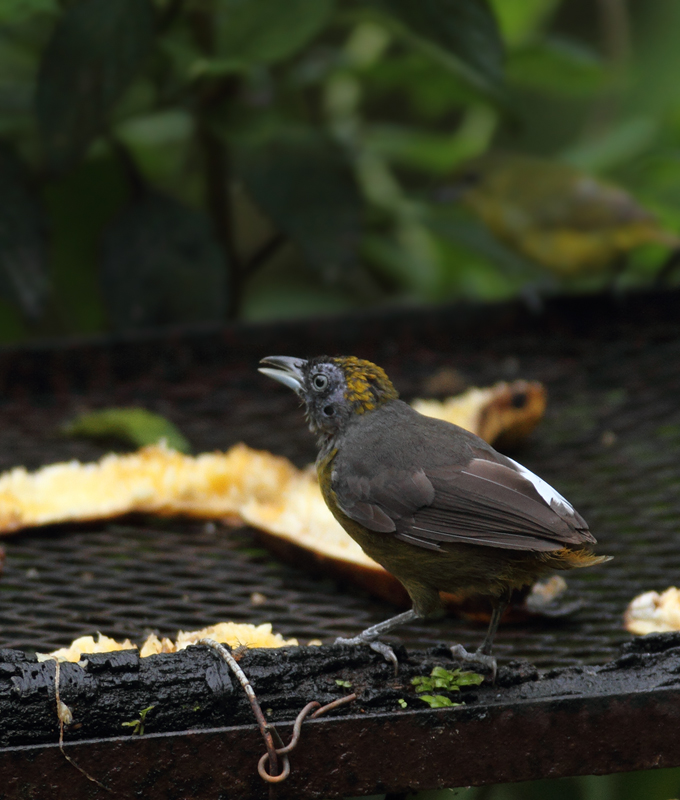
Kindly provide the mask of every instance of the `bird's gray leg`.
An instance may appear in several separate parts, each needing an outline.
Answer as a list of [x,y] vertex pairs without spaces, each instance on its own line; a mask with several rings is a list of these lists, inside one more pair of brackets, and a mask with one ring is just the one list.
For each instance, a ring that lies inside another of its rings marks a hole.
[[492,674],[492,683],[495,682],[497,670],[497,661],[491,654],[494,640],[499,624],[501,618],[509,601],[509,593],[500,598],[498,602],[494,605],[487,633],[481,647],[473,653],[469,653],[461,644],[451,646],[451,652],[454,657],[463,661],[478,663],[490,669]]
[[478,652],[485,655],[490,655],[492,651],[493,643],[500,621],[509,601],[509,596],[505,594],[493,608],[490,623],[484,640]]
[[335,644],[368,644],[374,650],[382,655],[385,659],[393,664],[395,669],[395,675],[398,670],[398,662],[395,654],[392,648],[383,642],[377,641],[378,637],[387,633],[399,626],[418,619],[419,615],[412,609],[411,609],[366,629],[356,636],[351,638],[337,638]]

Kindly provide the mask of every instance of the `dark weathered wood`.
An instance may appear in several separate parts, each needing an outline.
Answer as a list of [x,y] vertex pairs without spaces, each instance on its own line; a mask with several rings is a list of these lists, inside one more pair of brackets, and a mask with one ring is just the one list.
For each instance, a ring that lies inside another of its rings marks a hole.
[[[429,710],[412,694],[407,711],[398,710],[394,692],[404,695],[405,685],[390,680],[363,649],[333,648],[250,652],[244,667],[259,690],[264,709],[270,701],[278,708],[298,703],[295,712],[339,672],[359,695],[357,702],[327,718],[304,722],[300,744],[291,756],[292,774],[278,789],[280,798],[320,798],[601,773],[680,765],[677,732],[680,728],[680,634],[654,635],[632,642],[618,660],[601,667],[564,669],[541,677],[527,664],[503,667],[496,686],[484,685],[462,695],[467,704],[456,708]],[[256,764],[265,747],[255,724],[70,742],[78,731],[67,732],[65,750],[74,761],[118,795],[162,799],[241,800],[267,797],[267,789],[257,774]],[[159,659],[158,667],[135,666],[129,654],[93,659],[95,667],[71,682],[64,699],[76,709],[75,725],[84,707],[75,703],[76,694],[102,724],[107,709],[140,708],[154,698],[149,686],[191,686],[175,705],[176,720],[186,718],[182,703],[199,687],[202,709],[219,702],[225,723],[240,715],[240,689],[230,688],[227,674],[205,678],[216,661],[212,652],[195,647],[185,653]],[[67,796],[73,800],[103,798],[111,795],[79,773],[58,749],[55,730],[51,743],[0,749],[0,798],[38,798]],[[50,673],[29,672],[19,656],[12,665],[5,650],[5,667],[16,666],[15,694],[37,708],[37,697],[51,695]],[[405,662],[404,670],[423,673],[444,655],[429,653]],[[288,713],[289,722],[276,724],[284,742],[289,740],[294,713]],[[36,712],[22,717],[26,728],[44,719]],[[320,700],[348,691],[333,685]],[[108,692],[101,692],[100,681],[108,682]],[[175,665],[179,681],[169,676]],[[372,712],[371,704],[388,710]],[[173,690],[165,698],[172,706]]]
[[[117,735],[127,732],[123,724],[138,718],[141,710],[154,705],[144,720],[146,732],[163,732],[252,723],[251,707],[225,662],[210,648],[198,645],[175,654],[164,654],[141,659],[135,650],[85,656],[80,664],[62,663],[60,667],[60,699],[71,709],[74,720],[66,729],[66,741]],[[329,647],[302,647],[248,651],[241,656],[239,662],[254,687],[261,705],[271,721],[290,720],[312,699],[326,705],[351,691],[337,682],[349,680],[360,695],[363,710],[384,710],[398,708],[397,699],[413,693],[411,677],[429,673],[435,664],[453,666],[448,647],[407,655],[405,648],[396,648],[403,664],[396,679],[391,666],[369,648],[338,645]],[[19,651],[0,650],[0,746],[53,742],[58,728],[55,699],[55,661],[40,662]]]
[[[140,660],[137,651],[125,651],[87,656],[82,665],[64,662],[60,666],[60,698],[71,710],[75,721],[66,730],[66,739],[119,735],[127,730],[122,724],[138,718],[140,711],[153,704],[153,723],[159,731],[192,727],[201,719],[212,725],[220,724],[234,702],[234,688],[228,666],[205,648],[195,648],[175,654],[162,655]],[[59,730],[55,700],[55,661],[40,662],[19,651],[2,650],[0,654],[0,743],[4,745],[53,741]]]

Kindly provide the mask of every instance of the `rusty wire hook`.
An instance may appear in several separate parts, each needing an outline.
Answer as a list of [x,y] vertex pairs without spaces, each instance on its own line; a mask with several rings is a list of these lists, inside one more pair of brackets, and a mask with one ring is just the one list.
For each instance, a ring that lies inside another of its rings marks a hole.
[[[273,743],[272,729],[265,718],[251,684],[247,677],[227,648],[209,637],[199,639],[198,644],[207,645],[217,652],[219,656],[225,660],[241,684],[245,692],[252,709],[267,748],[267,753],[276,769],[278,765],[277,753]],[[286,757],[284,757],[284,772],[287,768],[286,778],[290,770]]]
[[317,709],[311,716],[312,720],[339,706],[355,700],[357,695],[353,693],[323,706],[317,701],[311,701],[300,711],[294,723],[292,736],[288,745],[276,749],[275,754],[282,757],[282,771],[279,775],[273,776],[268,773],[265,767],[270,757],[269,751],[263,754],[258,763],[258,773],[262,779],[269,783],[278,783],[283,781],[290,775],[290,766],[288,754],[293,751],[299,742],[303,722],[313,709]]
[[[258,763],[258,772],[262,779],[271,784],[275,784],[283,781],[290,775],[290,766],[288,755],[298,744],[302,724],[313,708],[317,709],[311,716],[315,718],[339,706],[355,700],[358,695],[354,693],[338,699],[322,707],[318,701],[312,701],[303,708],[296,718],[293,729],[293,735],[288,745],[275,749],[273,739],[274,735],[281,741],[275,728],[269,725],[263,713],[251,684],[247,677],[228,649],[223,645],[210,638],[206,637],[199,640],[197,644],[207,645],[217,652],[219,656],[225,660],[241,684],[249,701],[268,751],[260,759]],[[269,761],[277,770],[278,766],[278,756],[282,756],[282,769],[280,774],[273,776],[266,771],[265,764]],[[272,786],[270,792],[274,791]]]

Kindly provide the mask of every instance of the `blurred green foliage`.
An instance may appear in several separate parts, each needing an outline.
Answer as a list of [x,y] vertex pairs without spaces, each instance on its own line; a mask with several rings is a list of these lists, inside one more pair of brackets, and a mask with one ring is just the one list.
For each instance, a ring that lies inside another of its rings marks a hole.
[[492,149],[522,153],[565,164],[620,185],[669,232],[680,231],[680,85],[674,78],[680,63],[677,40],[680,6],[671,0],[642,3],[606,0],[281,0],[4,0],[0,5],[0,340],[243,318],[258,319],[340,311],[377,304],[510,298],[532,287],[539,292],[593,290],[616,282],[623,288],[651,283],[668,254],[670,238],[631,249],[624,269],[585,268],[558,276],[484,223],[465,202],[441,200],[463,163]]

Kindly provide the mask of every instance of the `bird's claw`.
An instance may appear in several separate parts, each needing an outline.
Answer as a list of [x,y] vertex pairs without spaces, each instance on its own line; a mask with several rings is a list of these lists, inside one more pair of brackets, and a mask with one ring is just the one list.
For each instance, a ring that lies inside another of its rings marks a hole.
[[345,638],[339,637],[335,640],[335,644],[362,645],[368,645],[375,651],[382,655],[385,660],[392,664],[394,668],[395,676],[398,674],[398,661],[395,653],[392,647],[378,640],[369,640],[359,635],[351,638]]
[[461,644],[452,645],[450,649],[454,659],[458,659],[465,662],[470,662],[480,664],[491,671],[491,684],[495,683],[497,672],[497,661],[495,657],[485,653],[480,649],[470,654]]
[[399,664],[395,653],[392,647],[380,641],[374,641],[369,643],[371,648],[380,654],[389,662],[393,665],[395,677],[398,674]]

